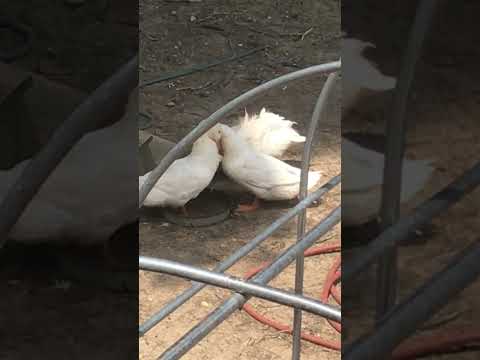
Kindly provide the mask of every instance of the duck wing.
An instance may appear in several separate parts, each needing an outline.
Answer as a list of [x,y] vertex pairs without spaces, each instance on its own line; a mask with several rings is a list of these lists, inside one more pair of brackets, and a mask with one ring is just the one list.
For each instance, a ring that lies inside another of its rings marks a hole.
[[252,117],[247,116],[236,126],[232,128],[252,146],[259,152],[276,157],[280,156],[287,150],[291,143],[301,143],[305,141],[305,137],[300,135],[293,127],[294,122],[290,121],[279,115],[267,111],[264,107],[259,114]]
[[266,190],[281,186],[290,186],[299,184],[301,171],[297,168],[291,166],[278,159],[268,156],[259,156],[249,161],[245,161],[242,167],[238,170],[241,174],[242,182],[253,187]]

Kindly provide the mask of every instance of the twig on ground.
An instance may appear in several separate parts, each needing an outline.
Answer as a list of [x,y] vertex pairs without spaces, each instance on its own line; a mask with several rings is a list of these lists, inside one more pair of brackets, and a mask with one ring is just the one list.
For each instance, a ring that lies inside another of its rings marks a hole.
[[313,31],[313,27],[310,28],[301,35],[301,40],[303,41],[307,35],[311,33]]

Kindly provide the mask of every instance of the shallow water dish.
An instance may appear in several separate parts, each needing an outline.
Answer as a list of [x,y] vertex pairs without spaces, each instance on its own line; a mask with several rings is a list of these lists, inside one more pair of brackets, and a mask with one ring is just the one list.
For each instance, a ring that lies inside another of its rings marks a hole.
[[177,210],[171,209],[164,209],[164,216],[167,221],[177,225],[188,227],[200,227],[213,225],[226,220],[230,215],[232,205],[232,201],[221,192],[205,190],[197,198],[189,202],[186,207],[188,216],[184,215]]

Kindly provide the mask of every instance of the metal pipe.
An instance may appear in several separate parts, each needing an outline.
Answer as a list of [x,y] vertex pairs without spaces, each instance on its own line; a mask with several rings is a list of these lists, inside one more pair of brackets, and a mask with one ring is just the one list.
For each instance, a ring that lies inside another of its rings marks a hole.
[[47,178],[75,144],[82,138],[84,134],[107,122],[118,109],[124,107],[130,91],[138,84],[138,56],[136,56],[93,92],[68,118],[55,132],[51,139],[29,163],[25,168],[18,180],[14,183],[0,205],[0,249],[4,244],[10,231]]
[[368,245],[361,254],[344,264],[342,271],[342,280],[344,283],[355,276],[372,263],[382,254],[406,238],[411,231],[419,226],[429,223],[434,217],[440,214],[463,198],[467,194],[475,189],[480,183],[480,161],[477,164],[467,171],[459,178],[454,181],[421,205],[410,215],[402,219],[396,224],[386,230]]
[[349,360],[368,360],[385,359],[402,341],[415,332],[418,327],[436,313],[454,297],[476,280],[480,275],[480,242],[477,240],[454,258],[452,262],[441,271],[437,273],[427,281],[414,294],[397,306],[378,324],[378,328],[371,334],[360,339],[348,347],[342,355],[342,359]]
[[[249,297],[238,294],[234,294],[200,323],[192,329],[171,347],[164,352],[159,358],[161,360],[174,360],[178,359],[186,353],[234,312],[242,307]],[[301,241],[296,243],[290,247],[280,255],[268,267],[252,278],[252,282],[259,284],[266,284],[274,278],[297,258],[298,254],[313,245],[317,239],[326,233],[341,220],[341,210],[338,206],[319,224],[310,231]]]
[[[279,229],[298,214],[298,212],[307,207],[315,201],[319,200],[324,194],[340,183],[340,176],[338,175],[316,191],[308,195],[305,199],[301,201],[293,208],[289,210],[248,243],[240,248],[234,253],[215,267],[213,271],[220,273],[227,270],[241,259],[247,255]],[[205,284],[195,283],[191,287],[171,301],[140,326],[139,331],[140,336],[144,335],[151,329],[205,287]]]
[[[308,130],[302,158],[301,175],[299,195],[299,199],[302,200],[308,195],[308,177],[314,136],[327,102],[334,86],[337,74],[336,72],[329,75],[316,102]],[[293,332],[292,355],[292,360],[299,360],[301,351],[301,336],[302,312],[300,308],[295,308],[293,315]],[[301,295],[303,292],[304,268],[304,256],[301,252],[296,260],[295,281],[295,293]],[[300,241],[304,237],[306,225],[306,208],[299,212],[297,223],[297,241]]]
[[139,268],[145,270],[159,272],[204,283],[237,292],[246,295],[257,297],[291,307],[299,308],[313,314],[322,316],[335,321],[341,321],[341,315],[340,310],[311,298],[297,295],[271,287],[256,284],[238,279],[230,276],[201,269],[195,267],[164,259],[141,256],[139,258]]
[[287,74],[267,82],[246,92],[223,106],[207,118],[202,121],[186,136],[172,148],[149,175],[139,192],[139,206],[141,207],[148,194],[158,180],[173,162],[184,153],[184,151],[196,141],[201,136],[216,124],[230,112],[236,108],[246,103],[251,99],[263,93],[288,82],[316,74],[329,73],[341,69],[341,60],[335,62],[314,66]]
[[[384,182],[382,188],[382,203],[380,215],[382,229],[384,230],[396,223],[399,219],[402,173],[402,161],[404,156],[406,127],[406,111],[417,62],[420,56],[424,41],[432,19],[437,1],[433,0],[423,0],[419,4],[410,35],[401,71],[396,88],[390,113],[387,121],[385,165],[384,170]],[[396,298],[397,276],[397,248],[392,245],[382,256],[379,260],[377,271],[377,296],[376,313],[377,321],[395,304]]]

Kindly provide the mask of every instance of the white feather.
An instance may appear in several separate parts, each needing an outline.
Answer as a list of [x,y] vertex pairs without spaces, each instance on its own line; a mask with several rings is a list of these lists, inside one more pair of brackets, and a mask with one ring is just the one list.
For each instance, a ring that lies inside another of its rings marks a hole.
[[[222,167],[225,174],[241,185],[248,189],[258,197],[267,200],[286,200],[293,199],[298,196],[301,170],[291,166],[280,160],[269,155],[263,154],[251,146],[237,133],[227,126],[221,124],[222,138],[222,146],[224,153]],[[317,184],[321,177],[320,172],[309,172],[308,188],[310,189]]]
[[[384,155],[364,148],[344,138],[342,138],[342,223],[345,225],[360,225],[376,218],[380,210],[383,179],[384,161]],[[426,184],[432,176],[434,169],[430,161],[426,160],[410,160],[404,159],[402,171],[401,196],[401,204],[409,204],[419,192],[423,190]]]
[[233,129],[251,145],[258,152],[278,158],[282,156],[292,143],[301,143],[305,142],[305,137],[300,135],[293,127],[294,122],[287,120],[283,117],[268,111],[264,107],[260,113],[250,116],[246,113],[244,118]]
[[[85,244],[103,241],[109,237],[120,227],[136,220],[138,208],[138,193],[131,191],[136,181],[137,151],[126,151],[136,148],[137,137],[132,135],[137,132],[137,99],[135,91],[123,118],[111,126],[87,134],[75,145],[49,177],[12,230],[10,237],[14,240],[24,242],[73,242]],[[4,198],[10,187],[18,178],[30,160],[26,160],[7,171],[0,171],[0,201]]]
[[[195,198],[208,186],[212,180],[221,161],[221,157],[218,153],[218,149],[216,143],[205,134],[193,146],[191,154],[174,162],[156,183],[144,202],[144,206],[149,207],[172,207],[176,208],[184,206],[186,203]],[[141,187],[150,173],[139,177],[139,188]]]
[[342,39],[342,107],[348,111],[355,104],[364,91],[374,91],[378,92],[392,90],[396,85],[396,78],[384,75],[369,61],[363,55],[363,51],[369,47],[374,47],[373,44],[356,39],[350,38]]

